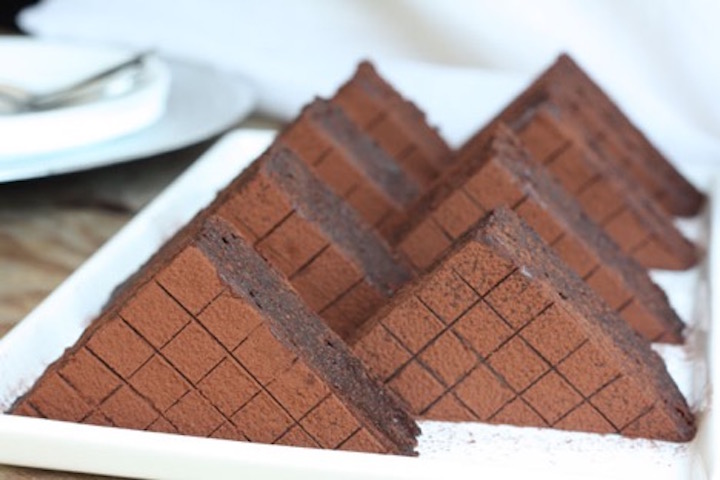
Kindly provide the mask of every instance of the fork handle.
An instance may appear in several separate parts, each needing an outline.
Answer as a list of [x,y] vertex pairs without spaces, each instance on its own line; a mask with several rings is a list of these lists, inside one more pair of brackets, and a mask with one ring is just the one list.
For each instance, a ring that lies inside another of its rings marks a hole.
[[51,108],[53,106],[65,103],[72,99],[86,94],[99,87],[103,86],[111,79],[118,74],[142,64],[152,53],[151,51],[145,51],[135,55],[127,60],[95,74],[78,82],[54,91],[34,96],[28,100],[27,109],[32,110]]

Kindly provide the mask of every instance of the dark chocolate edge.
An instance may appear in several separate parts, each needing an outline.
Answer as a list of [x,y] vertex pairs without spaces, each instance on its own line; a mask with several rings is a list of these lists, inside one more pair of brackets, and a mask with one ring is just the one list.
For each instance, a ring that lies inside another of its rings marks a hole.
[[260,169],[261,165],[259,161],[254,161],[237,176],[230,184],[219,191],[213,201],[199,212],[166,241],[134,272],[114,288],[106,302],[92,319],[74,344],[66,348],[55,361],[51,362],[35,383],[25,394],[19,397],[7,411],[12,412],[16,406],[24,400],[36,387],[39,379],[60,369],[66,363],[64,360],[68,354],[73,354],[79,350],[94,333],[105,325],[113,316],[118,315],[120,310],[126,301],[135,294],[188,245],[194,241],[194,236],[201,228],[205,218],[217,210],[234,192],[237,187],[256,175]]
[[[663,195],[670,198],[669,203],[657,198],[654,192],[644,191],[650,198],[663,204],[664,208],[670,208],[671,213],[683,216],[693,216],[699,212],[705,200],[705,196],[674,168],[657,150],[642,132],[635,127],[620,109],[594,81],[584,73],[574,61],[566,54],[561,54],[557,59],[527,85],[524,90],[509,103],[497,116],[488,123],[489,126],[497,121],[503,121],[514,128],[527,120],[528,110],[533,110],[541,104],[559,96],[564,97],[568,95],[565,90],[573,86],[567,86],[567,79],[562,77],[563,73],[570,73],[577,80],[576,72],[580,72],[586,85],[600,93],[602,97],[623,119],[643,143],[651,148],[665,166],[672,170],[674,176],[680,178],[680,182],[687,187],[681,187],[684,192],[687,188],[689,200],[672,185],[669,185],[665,177],[656,175],[655,169],[645,163],[643,168],[657,180],[663,189]],[[473,136],[467,142],[473,141]]]
[[486,217],[474,233],[474,240],[499,248],[509,258],[526,267],[532,276],[544,279],[559,295],[567,307],[578,312],[587,326],[600,332],[619,349],[626,358],[622,365],[627,373],[634,374],[641,383],[650,386],[656,395],[666,406],[665,411],[675,424],[679,437],[670,441],[690,441],[696,433],[694,417],[685,399],[670,376],[661,357],[650,348],[650,344],[637,334],[575,274],[569,270],[531,228],[512,212],[500,207]]
[[[605,179],[613,183],[623,195],[623,200],[628,209],[636,213],[635,218],[645,226],[659,241],[666,249],[678,258],[681,269],[686,269],[691,267],[699,261],[698,248],[680,232],[673,222],[672,218],[644,188],[639,188],[615,165],[602,160],[599,155],[583,142],[580,146],[584,149],[584,154],[597,170],[601,172]],[[541,109],[545,109],[552,117],[557,117],[559,107],[553,101],[552,97],[542,103],[537,105],[526,112],[527,120],[531,118]]]
[[[93,318],[76,341],[59,355],[57,359],[50,363],[27,392],[15,400],[7,412],[12,413],[16,407],[36,389],[41,378],[57,371],[65,365],[71,356],[83,347],[91,336],[117,315],[125,302],[142,288],[162,268],[180,253],[180,251],[193,241],[193,235],[201,228],[198,220],[199,214],[187,224],[164,244],[140,267],[114,289],[108,300],[100,310]],[[208,211],[209,207],[202,211]]]
[[393,246],[397,246],[420,224],[426,219],[427,215],[458,188],[464,185],[470,175],[489,161],[492,147],[489,141],[492,135],[492,129],[484,128],[475,135],[475,140],[464,145],[458,153],[454,166],[444,173],[406,213],[390,219],[380,227],[381,235]]
[[514,133],[502,121],[480,130],[472,142],[468,142],[459,154],[465,157],[457,166],[437,183],[434,189],[409,212],[410,219],[395,231],[391,241],[398,242],[424,219],[427,213],[456,189],[464,184],[469,176],[494,158],[513,171],[517,177],[523,180],[522,189],[527,194],[533,195],[537,201],[556,212],[556,218],[565,222],[566,226],[595,251],[602,264],[612,267],[622,275],[638,301],[642,302],[666,327],[666,332],[672,335],[674,341],[682,342],[685,325],[672,308],[666,295],[649,277],[646,270],[629,255],[623,253],[607,235],[583,213],[581,208],[549,174],[532,160]]
[[620,273],[638,301],[642,302],[665,326],[668,333],[674,334],[676,341],[683,342],[682,332],[685,325],[672,308],[666,295],[652,280],[645,269],[634,260],[631,255],[623,253],[611,239],[591,220],[584,214],[580,206],[550,175],[545,169],[530,158],[530,153],[525,150],[521,142],[510,129],[500,124],[495,132],[493,139],[496,151],[502,152],[500,161],[535,190],[531,192],[538,202],[555,211],[556,217],[581,239],[590,246],[599,259],[601,264],[612,268]]
[[684,236],[674,223],[673,218],[656,202],[642,190],[637,189],[627,177],[621,174],[616,169],[610,168],[599,159],[594,152],[588,152],[597,165],[605,171],[606,178],[616,183],[622,191],[626,192],[625,199],[627,205],[637,213],[636,219],[647,227],[660,242],[665,245],[668,251],[679,257],[682,269],[686,269],[696,265],[700,258],[697,245]]
[[363,60],[359,64],[353,77],[344,85],[340,89],[349,84],[355,84],[373,98],[380,98],[390,102],[399,107],[396,112],[406,118],[414,120],[412,128],[423,132],[426,146],[430,145],[436,156],[428,159],[434,166],[441,168],[452,160],[452,150],[440,133],[438,128],[429,124],[425,113],[412,101],[406,98],[387,81],[383,77],[369,60]]
[[412,277],[412,272],[375,233],[373,229],[362,221],[355,210],[331,191],[314,176],[297,156],[286,148],[275,148],[267,152],[260,161],[265,172],[283,186],[294,198],[296,211],[305,217],[316,222],[342,251],[359,261],[364,268],[369,280],[388,296]]
[[[11,413],[37,388],[40,379],[57,371],[66,365],[72,355],[82,348],[90,337],[108,321],[118,314],[127,299],[136,293],[162,268],[190,244],[197,242],[199,233],[207,237],[207,224],[219,201],[216,200],[159,249],[143,266],[116,288],[110,300],[73,345],[65,349],[61,355],[47,367],[32,387],[24,394],[16,399],[6,413]],[[398,453],[411,455],[416,444],[415,436],[419,433],[419,429],[412,419],[408,420],[406,410],[399,406],[399,401],[380,387],[375,387],[383,401],[392,403],[392,418],[396,420],[390,433],[376,425],[381,422],[370,421],[373,428],[388,440],[385,446]],[[342,342],[321,319],[315,318],[315,330],[325,330],[325,334],[331,339],[331,347],[344,353],[349,352]],[[367,373],[355,357],[349,359],[353,374],[362,376],[361,384],[366,382]],[[313,364],[314,370],[340,398],[348,398],[337,393],[338,386],[327,380],[327,376],[317,370],[317,364]],[[250,247],[254,254],[256,267],[261,261],[269,272],[272,268]],[[365,408],[357,411],[366,419],[378,412]],[[220,271],[228,266],[216,261],[215,266]],[[258,167],[246,170],[246,175],[256,174]],[[286,347],[292,345],[291,349],[299,348],[295,343],[285,341]],[[275,325],[270,316],[266,316],[269,325]],[[297,299],[295,303],[299,303],[308,312],[301,300]],[[225,222],[216,217],[215,223]],[[208,255],[207,249],[203,248],[203,254]],[[374,394],[372,388],[365,393]],[[248,246],[243,251],[248,256]],[[201,248],[204,244],[200,242],[196,245]],[[230,227],[225,227],[225,231],[232,231]],[[277,335],[277,327],[272,332]],[[293,287],[284,286],[287,290]],[[267,297],[272,297],[273,291]]]
[[420,186],[400,168],[397,162],[382,149],[365,133],[352,123],[341,108],[326,100],[317,99],[302,112],[308,116],[323,129],[332,141],[339,145],[341,150],[349,154],[348,159],[362,172],[372,180],[374,184],[382,186],[381,192],[400,209],[403,209],[420,196],[421,192]]
[[218,217],[211,217],[201,233],[198,246],[208,258],[212,258],[220,276],[231,289],[235,295],[255,304],[264,315],[271,330],[278,339],[293,351],[302,352],[302,357],[313,370],[333,391],[337,396],[345,400],[345,405],[366,420],[374,429],[388,439],[399,453],[412,454],[419,428],[399,402],[369,376],[365,368],[344,343],[318,316],[311,311],[287,282],[235,233],[235,229]]
[[[665,190],[665,195],[670,195],[674,214],[682,216],[695,216],[705,204],[706,196],[675,168],[672,164],[634,123],[627,116],[619,107],[615,101],[567,54],[561,54],[557,59],[554,65],[558,71],[567,72],[591,89],[596,96],[606,102],[617,120],[621,123],[617,128],[629,129],[639,141],[647,156],[640,156],[646,170],[654,174],[660,172],[656,176]],[[549,81],[552,75],[547,77]],[[649,160],[650,156],[655,160]]]

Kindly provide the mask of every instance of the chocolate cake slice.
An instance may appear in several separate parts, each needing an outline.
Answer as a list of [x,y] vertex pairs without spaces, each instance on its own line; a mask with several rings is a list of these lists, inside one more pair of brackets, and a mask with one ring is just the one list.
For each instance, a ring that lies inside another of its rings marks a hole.
[[[562,124],[555,110],[545,104],[528,112],[519,120],[514,122],[514,127],[536,161],[543,164],[564,187],[576,198],[590,218],[603,227],[606,233],[625,251],[646,267],[678,270],[687,269],[698,261],[697,248],[682,235],[673,223],[673,219],[624,174],[599,157],[576,135]],[[470,140],[463,148],[472,150],[474,140]]]
[[454,160],[450,149],[436,130],[428,125],[424,114],[411,102],[404,98],[387,82],[382,78],[371,64],[365,61],[360,63],[353,77],[341,87],[331,101],[342,108],[350,119],[366,133],[413,178],[423,186],[427,186],[445,170]]
[[412,454],[418,428],[400,405],[377,384],[339,338],[306,305],[279,272],[271,268],[234,227],[210,212],[201,216],[163,248],[121,290],[79,341],[45,372],[29,392],[16,402],[10,413],[86,423],[264,443],[388,453]]
[[390,252],[389,247],[378,237],[373,228],[363,222],[353,208],[335,194],[313,175],[302,161],[288,149],[272,148],[234,181],[218,199],[218,214],[234,225],[248,238],[260,254],[287,276],[289,280],[312,310],[320,314],[345,341],[352,342],[363,322],[402,285],[412,278],[413,271]]
[[[595,104],[602,121],[595,123],[586,120],[588,138],[593,137],[590,144],[600,152],[603,157],[617,158],[640,179],[668,211],[676,215],[689,216],[697,214],[704,202],[704,195],[700,192],[678,172],[635,125],[627,117],[597,84],[567,55],[562,55],[557,61],[557,69],[565,82],[570,78],[574,87],[575,103],[569,105],[573,114],[581,116],[585,113],[581,107],[590,103]],[[636,158],[642,164],[639,168],[632,162]],[[619,138],[615,138],[611,131],[620,133]],[[627,152],[624,157],[621,152]]]
[[325,100],[318,99],[303,109],[299,117],[281,132],[275,144],[288,147],[320,179],[336,194],[353,206],[364,220],[373,225],[392,213],[404,211],[410,204],[418,199],[423,190],[420,184],[403,170],[393,157],[391,157],[346,116],[341,108]]
[[[602,159],[624,175],[628,175],[635,190],[640,187],[670,214],[684,216],[692,216],[698,213],[704,202],[704,195],[685,179],[630,121],[617,106],[583,71],[568,55],[562,55],[498,117],[515,128],[515,122],[544,104],[550,104],[555,110],[563,126],[577,134],[583,142],[597,153]],[[528,143],[530,150],[541,159],[545,159],[545,154],[551,154],[548,143],[540,140],[538,144]]]
[[430,272],[404,288],[371,320],[372,326],[353,349],[388,387],[408,403],[415,414],[432,420],[477,421],[606,433],[682,442],[692,440],[695,430],[693,416],[658,355],[576,276],[512,211],[500,208],[470,230]]
[[513,133],[501,124],[497,127],[485,129],[470,145],[462,150],[457,168],[450,172],[402,219],[387,222],[383,229],[386,238],[420,270],[426,269],[444,253],[461,236],[489,211],[503,205],[510,207],[533,228],[553,250],[638,332],[651,341],[681,343],[684,325],[671,308],[665,295],[650,279],[644,269],[623,253],[603,233],[598,226],[585,217],[576,201],[550,177],[543,167],[536,164]]

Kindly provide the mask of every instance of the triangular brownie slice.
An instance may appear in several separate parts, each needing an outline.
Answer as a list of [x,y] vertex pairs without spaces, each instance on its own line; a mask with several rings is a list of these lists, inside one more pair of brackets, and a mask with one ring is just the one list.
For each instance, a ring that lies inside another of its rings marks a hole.
[[[632,254],[640,263],[647,267],[679,270],[691,267],[698,261],[697,249],[675,226],[671,217],[631,179],[627,177],[626,169],[620,170],[593,152],[579,136],[563,124],[557,111],[547,104],[528,110],[519,120],[514,120],[512,125],[533,155],[533,159],[544,165],[563,186],[576,198],[590,218],[603,227],[606,233],[625,251]],[[475,139],[470,139],[462,150],[472,150]]]
[[[598,153],[602,159],[632,178],[634,185],[639,186],[668,212],[675,215],[690,216],[697,214],[704,202],[704,195],[677,171],[674,167],[631,122],[605,93],[582,70],[568,55],[562,55],[541,75],[500,115],[501,119],[511,124],[544,104],[550,104],[554,108],[563,124],[578,134],[584,142]],[[534,154],[536,149],[549,152],[553,146],[547,141],[541,141],[536,145],[529,145]]]
[[218,214],[241,230],[260,254],[285,275],[314,312],[319,313],[344,340],[350,342],[364,321],[402,285],[414,276],[412,270],[392,254],[388,246],[378,237],[373,228],[364,223],[353,208],[336,195],[311,173],[305,163],[289,150],[282,148],[271,148],[226,188],[217,201]]
[[267,264],[230,224],[214,216],[201,216],[163,248],[127,284],[78,342],[44,373],[32,389],[17,402],[10,412],[70,421],[266,443],[392,453],[411,454],[418,429],[410,418],[367,374],[359,359],[355,358],[340,339],[304,303],[281,275]]
[[350,119],[372,138],[412,177],[422,185],[427,186],[454,162],[451,151],[436,129],[428,125],[424,114],[411,102],[403,97],[387,82],[383,79],[368,61],[360,63],[353,77],[341,87],[330,102],[342,107]]
[[429,419],[502,423],[608,433],[676,441],[689,441],[695,433],[693,416],[658,355],[613,312],[510,210],[498,209],[472,230],[429,272],[401,290],[390,303],[378,312],[369,331],[353,349],[386,384],[411,406],[414,413]]
[[[670,212],[676,215],[691,216],[697,213],[704,202],[704,195],[682,176],[608,96],[568,55],[563,55],[558,58],[554,69],[562,79],[556,80],[551,76],[547,79],[555,85],[572,83],[575,97],[567,103],[574,116],[569,118],[582,120],[586,137],[595,148],[605,157],[619,158],[622,163],[636,173],[637,178],[650,177],[640,181],[650,190],[656,185],[655,196],[666,208]],[[595,110],[601,118],[583,118],[588,104],[596,105]]]
[[427,268],[463,234],[489,211],[503,205],[511,207],[519,216],[529,223],[557,254],[627,321],[637,331],[651,341],[682,342],[683,323],[671,308],[665,295],[650,279],[646,272],[603,234],[599,227],[584,216],[579,205],[538,165],[531,159],[515,135],[501,124],[496,128],[488,128],[473,142],[474,150],[464,149],[465,158],[434,187],[418,205],[409,211],[407,219],[394,221],[396,228],[390,229],[390,222],[384,231],[391,243],[419,269]]
[[418,199],[423,191],[421,185],[401,168],[394,158],[390,156],[346,116],[341,108],[325,100],[318,99],[303,109],[298,118],[280,133],[275,143],[289,148],[337,195],[353,206],[364,220],[373,225],[392,213],[403,212],[410,204]]

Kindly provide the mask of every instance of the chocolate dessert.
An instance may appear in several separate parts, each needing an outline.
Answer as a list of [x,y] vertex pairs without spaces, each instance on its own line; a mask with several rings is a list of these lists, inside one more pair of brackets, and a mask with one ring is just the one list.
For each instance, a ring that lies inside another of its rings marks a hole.
[[287,149],[272,148],[225,189],[217,201],[219,215],[226,219],[245,235],[260,254],[285,275],[311,309],[320,314],[345,341],[350,341],[362,323],[402,285],[412,278],[412,270],[393,256],[371,227],[363,223],[352,207],[331,192],[325,185],[309,172],[303,161]]
[[[529,102],[537,92],[556,91],[540,81],[505,112],[519,112],[508,127],[496,120],[454,156],[418,110],[364,63],[331,101],[317,100],[280,134],[277,141],[119,288],[74,346],[68,349],[12,407],[10,413],[86,423],[258,442],[411,455],[418,430],[409,413],[432,419],[486,421],[686,441],[694,436],[693,416],[647,340],[681,343],[683,325],[645,271],[621,247],[649,266],[655,257],[665,265],[682,269],[693,262],[687,244],[647,196],[632,195],[616,169],[600,160],[582,131],[567,130],[566,146],[532,159],[512,129],[538,150],[556,141],[547,125],[565,133],[566,116],[557,116],[550,101]],[[577,86],[604,111],[610,108],[580,80]],[[583,208],[620,244],[619,248],[584,212]],[[610,205],[613,210],[604,217],[593,208]],[[672,199],[678,194],[655,191],[659,199]],[[594,183],[604,186],[593,195],[585,193]],[[674,180],[662,184],[682,190],[682,183]],[[628,146],[641,141],[629,134]],[[665,172],[654,180],[672,178]]]
[[256,442],[374,452],[412,454],[418,429],[410,417],[378,384],[369,378],[364,368],[341,341],[292,289],[280,273],[269,267],[234,226],[208,212],[193,221],[132,278],[76,344],[45,372],[32,389],[13,406],[11,413],[85,423]]
[[347,201],[367,223],[374,225],[390,214],[404,211],[411,204],[418,199],[423,190],[421,184],[403,170],[396,160],[378,145],[346,116],[341,108],[327,101],[318,99],[303,109],[298,118],[282,131],[275,144],[288,147],[299,159],[303,160],[310,170],[336,194]]
[[411,102],[405,99],[387,82],[381,77],[369,62],[361,62],[353,77],[341,87],[331,101],[334,105],[339,105],[351,120],[371,138],[411,177],[423,186],[427,186],[445,170],[454,160],[451,150],[436,130],[428,125],[424,114]]
[[548,174],[543,168],[535,163],[514,134],[501,124],[494,128],[486,128],[472,143],[474,149],[464,148],[457,168],[447,174],[406,216],[387,220],[382,230],[386,238],[420,271],[429,267],[481,218],[489,211],[503,205],[510,207],[533,228],[548,245],[614,309],[639,333],[651,341],[682,343],[683,324],[668,303],[666,296],[650,279],[644,269],[620,251],[595,224],[584,216],[579,205]]
[[[558,59],[500,114],[499,118],[516,128],[516,122],[522,122],[524,117],[532,116],[536,109],[546,106],[556,114],[562,125],[579,136],[582,143],[588,146],[618,172],[629,177],[633,190],[643,190],[670,214],[684,216],[692,216],[698,213],[704,202],[704,195],[685,179],[630,121],[615,104],[579,67],[568,55],[561,55]],[[540,141],[537,146],[530,141],[529,148],[542,161],[550,154],[549,143]]]
[[353,349],[371,369],[421,417],[440,420],[475,421],[608,433],[681,442],[691,440],[695,431],[691,412],[656,354],[546,246],[539,237],[512,212],[501,207],[456,242],[452,250],[425,275],[401,290],[371,321],[373,325]]
[[[562,98],[572,94],[564,86],[562,73],[570,68],[564,63],[572,61],[562,58],[500,114],[494,123],[504,121],[519,134],[537,161],[545,165],[565,188],[576,197],[589,217],[601,226],[617,244],[645,267],[680,270],[689,268],[697,262],[698,256],[694,245],[679,232],[661,206],[631,179],[626,177],[628,169],[612,158],[606,159],[593,146],[595,141],[576,129],[584,124],[567,116],[562,103],[554,104],[555,97],[545,93],[557,90]],[[383,99],[385,104],[406,105],[398,93],[377,74],[370,64],[363,63],[354,78],[340,89],[333,102],[341,105],[351,118],[361,125],[381,116],[375,103]],[[380,200],[375,188],[371,200],[350,200],[372,224],[378,224],[402,211],[408,203],[395,202],[396,208],[388,208],[388,201]],[[475,150],[474,143],[484,139],[481,131],[466,143],[458,154],[452,155],[448,149],[439,149],[452,156],[452,161],[438,162],[431,179],[440,177],[467,156],[462,150]],[[691,188],[702,202],[702,196],[660,156],[655,162],[664,165],[665,177],[675,179],[679,189]],[[438,135],[427,126],[422,115],[415,115],[412,130],[432,140]],[[306,154],[299,152],[304,148],[312,158],[318,157],[308,145],[324,145],[303,131],[297,152],[303,158]],[[377,161],[394,168],[399,164],[396,153]],[[354,177],[343,168],[343,175],[338,180],[346,189]],[[598,101],[603,108],[617,110],[616,115],[622,115],[607,98]],[[385,182],[388,187],[381,187],[386,197],[398,187]],[[578,84],[586,90],[597,87],[587,79]],[[603,138],[622,134],[611,129],[603,133]],[[404,196],[405,201],[417,198],[417,192]],[[326,170],[341,162],[325,162]],[[430,183],[420,182],[420,191],[424,190]],[[374,190],[364,184],[361,193]],[[375,153],[365,157],[381,159],[379,154]],[[346,195],[342,188],[335,191],[342,196]],[[325,125],[331,124],[326,113]]]
[[[514,123],[514,127],[536,161],[544,165],[563,186],[576,198],[590,218],[603,227],[604,231],[625,251],[646,267],[679,270],[687,269],[698,261],[697,249],[676,228],[671,217],[628,178],[610,163],[599,157],[576,135],[562,124],[557,115],[547,105],[533,110]],[[473,150],[474,139],[468,142],[463,149]]]

